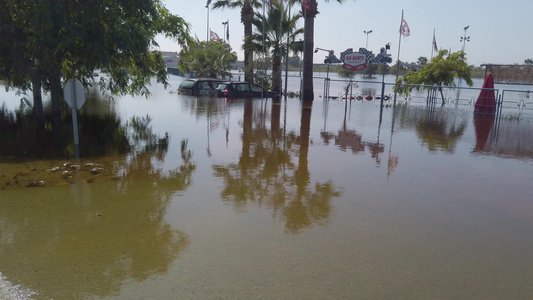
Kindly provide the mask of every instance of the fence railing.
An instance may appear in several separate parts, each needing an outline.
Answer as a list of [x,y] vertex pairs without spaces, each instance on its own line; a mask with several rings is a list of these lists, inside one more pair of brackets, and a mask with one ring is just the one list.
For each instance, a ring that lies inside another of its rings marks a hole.
[[[393,89],[395,83],[384,83],[385,86],[384,101],[395,101],[401,103],[409,102],[414,103],[427,103],[431,100],[441,104],[444,95],[444,103],[448,105],[465,106],[474,106],[480,92],[484,88],[466,87],[452,87],[442,86],[442,94],[438,91],[432,94],[428,91],[433,89],[438,90],[439,86],[431,86],[411,85],[416,88],[407,96],[396,94]],[[323,94],[319,96],[324,98],[324,100],[342,100],[381,101],[381,94],[382,82],[374,81],[348,80],[337,80],[329,78],[323,80]],[[527,90],[493,89],[489,90],[494,90],[498,109],[505,109],[533,110],[533,91]],[[417,90],[420,86],[423,90]]]

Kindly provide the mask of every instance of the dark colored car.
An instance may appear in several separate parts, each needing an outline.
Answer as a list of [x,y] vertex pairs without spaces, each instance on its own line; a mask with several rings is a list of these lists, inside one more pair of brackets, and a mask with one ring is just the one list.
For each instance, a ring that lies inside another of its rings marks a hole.
[[216,89],[219,84],[223,81],[219,79],[207,78],[200,78],[196,79],[185,79],[180,85],[178,89],[178,93],[180,94],[198,96],[212,96],[216,95]]
[[233,98],[253,98],[262,96],[268,98],[279,96],[279,93],[274,92],[265,90],[260,86],[256,84],[245,82],[223,82],[218,85],[217,89],[217,93],[218,97]]

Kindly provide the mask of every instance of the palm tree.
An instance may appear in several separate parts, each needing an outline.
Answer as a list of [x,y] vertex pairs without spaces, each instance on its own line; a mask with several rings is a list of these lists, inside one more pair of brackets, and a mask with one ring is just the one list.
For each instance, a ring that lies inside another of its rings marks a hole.
[[259,13],[255,13],[255,17],[252,22],[255,28],[255,32],[251,35],[251,42],[252,50],[256,52],[261,52],[264,46],[265,51],[270,51],[272,62],[272,90],[276,92],[281,92],[281,64],[282,58],[288,54],[287,48],[291,50],[295,53],[303,51],[303,42],[294,40],[297,36],[303,33],[303,28],[296,29],[297,23],[301,16],[297,15],[289,17],[287,12],[279,1],[273,1],[271,8],[266,16]]
[[[302,0],[302,14],[304,18],[304,47],[303,70],[303,85],[302,98],[304,102],[310,102],[314,100],[313,85],[313,65],[314,43],[314,19],[318,13],[318,0]],[[339,3],[345,2],[343,0],[335,0]],[[329,0],[325,0],[323,1],[329,2]]]
[[252,22],[254,15],[254,9],[258,9],[262,6],[262,2],[258,0],[217,0],[213,5],[213,9],[226,8],[234,9],[239,8],[241,9],[241,22],[244,26],[244,70],[245,74],[244,77],[245,81],[253,82],[253,71],[251,67],[251,63],[253,60],[253,53],[250,46],[247,46],[250,42],[248,38],[252,35]]

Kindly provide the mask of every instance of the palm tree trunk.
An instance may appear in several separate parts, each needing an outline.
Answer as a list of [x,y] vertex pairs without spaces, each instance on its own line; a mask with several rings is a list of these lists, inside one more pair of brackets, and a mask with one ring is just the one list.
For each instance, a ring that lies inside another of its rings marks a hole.
[[305,6],[303,7],[305,11],[304,34],[304,47],[303,70],[303,85],[302,98],[304,102],[312,102],[314,98],[313,85],[313,65],[314,43],[314,19],[316,15],[317,5],[316,0],[310,0],[310,9],[306,9]]
[[241,21],[244,26],[244,69],[244,80],[249,82],[253,82],[253,68],[251,64],[253,61],[253,52],[250,48],[250,43],[251,43],[250,39],[253,33],[252,26],[252,21],[254,14],[253,9],[249,1],[245,0],[241,12]]
[[273,57],[272,78],[272,91],[277,92],[281,92],[281,56],[277,55]]

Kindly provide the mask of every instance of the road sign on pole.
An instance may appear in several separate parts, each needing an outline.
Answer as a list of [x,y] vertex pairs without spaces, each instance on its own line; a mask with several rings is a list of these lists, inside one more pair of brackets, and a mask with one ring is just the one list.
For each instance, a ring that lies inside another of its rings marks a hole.
[[64,98],[67,103],[71,108],[72,112],[74,139],[75,152],[76,160],[79,160],[79,138],[77,116],[77,109],[81,108],[85,102],[85,91],[83,86],[79,80],[75,79],[69,79],[64,86]]
[[79,80],[75,79],[70,79],[65,83],[64,90],[64,98],[70,108],[79,109],[82,107],[86,100],[84,87]]

